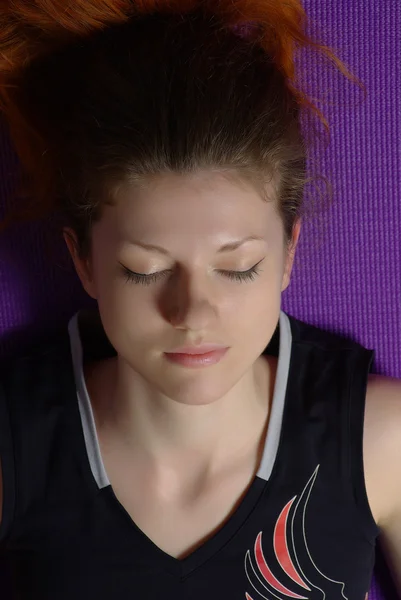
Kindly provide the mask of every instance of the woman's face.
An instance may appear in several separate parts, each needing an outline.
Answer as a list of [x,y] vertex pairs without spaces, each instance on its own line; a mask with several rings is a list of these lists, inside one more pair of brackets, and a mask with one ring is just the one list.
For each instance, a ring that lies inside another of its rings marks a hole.
[[[282,222],[276,212],[274,202],[263,201],[253,188],[230,181],[219,174],[206,172],[185,178],[174,175],[163,176],[142,189],[127,187],[119,191],[116,207],[107,206],[100,221],[92,227],[92,257],[86,261],[79,260],[68,237],[64,236],[82,283],[88,294],[97,300],[105,332],[119,355],[147,385],[168,397],[187,404],[206,404],[223,396],[247,373],[263,351],[272,337],[279,317],[282,291],[288,286],[300,225],[294,235],[293,252],[287,253]],[[200,369],[190,369],[170,363],[163,354],[180,346],[214,342],[230,348],[218,364]],[[258,272],[240,280],[233,272],[249,272],[254,266]],[[126,270],[142,275],[131,280]],[[225,245],[236,243],[235,247],[223,249]],[[238,243],[252,236],[259,238]],[[146,248],[138,244],[160,248]]]

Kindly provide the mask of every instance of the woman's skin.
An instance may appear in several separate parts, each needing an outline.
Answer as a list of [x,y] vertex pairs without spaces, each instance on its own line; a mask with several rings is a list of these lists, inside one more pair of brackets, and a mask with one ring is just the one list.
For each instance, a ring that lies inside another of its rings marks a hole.
[[[257,470],[269,417],[277,360],[261,356],[275,330],[281,307],[281,293],[288,287],[302,222],[297,222],[289,250],[285,243],[283,225],[272,185],[268,203],[250,185],[214,172],[201,172],[193,176],[162,175],[140,188],[127,185],[119,189],[114,207],[106,206],[101,220],[92,227],[92,256],[84,261],[77,255],[73,232],[66,229],[63,235],[86,293],[97,300],[105,332],[118,354],[117,358],[86,366],[85,377],[95,416],[106,471],[123,504],[152,538],[173,555],[183,556],[197,538],[201,539],[230,514]],[[372,513],[385,534],[394,572],[401,580],[401,468],[394,456],[401,457],[401,445],[394,424],[401,428],[401,381],[371,374],[368,385],[364,447],[366,485]],[[218,343],[230,348],[219,364],[200,369],[187,369],[169,362],[163,354],[181,345],[194,345],[200,343]],[[148,285],[127,281],[123,266],[138,274],[163,274]],[[227,271],[247,271],[259,262],[255,279],[241,282],[227,278]],[[125,483],[130,470],[142,484],[141,500],[135,499]],[[175,527],[163,537],[162,524],[156,520],[161,508],[170,513]],[[261,237],[220,253],[221,247],[251,236]],[[162,247],[164,252],[142,248],[133,242]],[[209,522],[201,509],[207,504]],[[220,489],[215,491],[214,481],[220,481]],[[211,509],[215,511],[215,521],[210,520]]]
[[[69,238],[65,238],[86,291],[97,300],[105,331],[119,355],[115,370],[115,387],[112,401],[104,409],[135,452],[140,451],[155,465],[161,462],[187,472],[186,464],[197,455],[199,470],[211,469],[239,453],[238,439],[245,445],[253,442],[255,429],[266,414],[266,388],[269,384],[269,370],[260,356],[273,334],[279,317],[281,293],[288,285],[293,256],[286,257],[282,224],[273,202],[265,202],[252,189],[233,184],[220,175],[206,173],[185,181],[172,175],[161,178],[146,189],[135,191],[129,188],[120,193],[116,207],[107,207],[102,220],[93,227],[93,259],[85,265],[78,261]],[[201,341],[221,344],[231,348],[219,364],[203,369],[189,369],[174,365],[165,358],[164,353],[184,344],[195,344]],[[135,272],[146,274],[169,271],[162,278],[148,286],[127,282],[120,264]],[[247,271],[258,263],[260,273],[252,282],[231,281],[222,271]],[[248,241],[235,250],[218,253],[220,247],[252,235],[260,236],[263,240]],[[134,246],[133,241],[162,246],[170,255]]]

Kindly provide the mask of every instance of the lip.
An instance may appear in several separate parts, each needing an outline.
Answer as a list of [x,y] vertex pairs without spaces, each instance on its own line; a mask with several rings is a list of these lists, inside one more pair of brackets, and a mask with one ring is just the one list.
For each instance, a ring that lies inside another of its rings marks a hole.
[[219,349],[201,354],[177,353],[165,353],[166,358],[171,362],[184,367],[195,368],[200,368],[218,364],[228,351],[230,349],[219,346]]
[[183,346],[176,349],[165,354],[175,354],[196,355],[202,355],[213,352],[218,351],[226,350],[227,348],[221,345],[213,344],[206,344],[199,346]]

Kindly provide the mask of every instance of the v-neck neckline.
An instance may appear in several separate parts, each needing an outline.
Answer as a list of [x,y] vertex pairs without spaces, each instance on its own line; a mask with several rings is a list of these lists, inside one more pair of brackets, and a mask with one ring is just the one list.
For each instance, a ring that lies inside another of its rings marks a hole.
[[[262,458],[256,474],[234,512],[216,532],[187,556],[181,559],[172,556],[157,546],[135,522],[117,497],[110,482],[102,459],[91,402],[86,386],[83,368],[83,358],[84,354],[78,322],[79,312],[72,317],[68,326],[70,345],[71,373],[74,380],[76,390],[75,415],[80,433],[73,438],[77,441],[77,449],[84,467],[85,479],[92,492],[97,494],[126,526],[132,529],[144,546],[144,555],[149,555],[150,560],[162,561],[164,569],[174,575],[184,577],[208,560],[223,548],[242,526],[254,509],[267,485],[271,485],[274,474],[274,466],[277,462],[280,451],[281,429],[286,403],[286,395],[292,347],[292,336],[288,316],[281,310],[277,329],[279,333],[278,352],[278,362],[271,409]],[[263,354],[269,349],[268,345]]]

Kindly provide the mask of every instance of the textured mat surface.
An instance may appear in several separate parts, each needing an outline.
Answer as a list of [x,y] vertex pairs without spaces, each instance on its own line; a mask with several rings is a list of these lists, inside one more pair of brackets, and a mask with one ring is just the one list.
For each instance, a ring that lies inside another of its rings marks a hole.
[[[313,29],[318,37],[337,50],[338,55],[365,84],[367,92],[366,100],[357,86],[349,82],[328,63],[312,56],[305,56],[299,68],[305,71],[305,89],[326,102],[320,105],[331,126],[331,143],[315,142],[310,159],[310,169],[329,178],[333,187],[333,200],[330,206],[304,222],[291,284],[283,296],[283,308],[294,316],[327,329],[350,335],[367,347],[376,349],[375,371],[401,378],[401,57],[401,0],[339,0],[329,3],[318,0],[305,0],[304,5],[314,23]],[[45,225],[40,223],[12,230],[0,238],[0,357],[17,353],[67,320],[81,306],[90,304],[69,264],[61,241],[45,236]],[[0,137],[0,193],[3,197],[1,212],[5,209],[4,197],[15,181],[16,160],[4,132]],[[372,599],[396,600],[379,551],[370,595]],[[311,199],[316,198],[316,189],[309,192]]]

